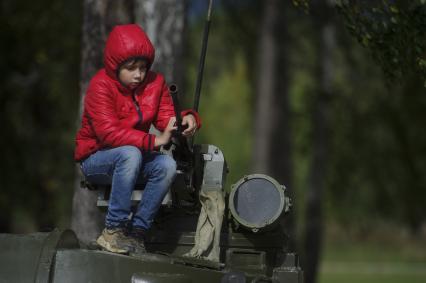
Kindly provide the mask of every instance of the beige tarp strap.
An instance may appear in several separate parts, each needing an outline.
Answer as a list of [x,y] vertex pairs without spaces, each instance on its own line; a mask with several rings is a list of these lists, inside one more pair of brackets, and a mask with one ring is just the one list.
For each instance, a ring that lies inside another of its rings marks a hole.
[[202,207],[198,221],[195,237],[195,246],[187,253],[183,256],[187,256],[201,258],[217,262],[219,262],[220,248],[220,237],[224,211],[225,206],[223,192],[220,190],[205,191],[201,190],[199,196]]

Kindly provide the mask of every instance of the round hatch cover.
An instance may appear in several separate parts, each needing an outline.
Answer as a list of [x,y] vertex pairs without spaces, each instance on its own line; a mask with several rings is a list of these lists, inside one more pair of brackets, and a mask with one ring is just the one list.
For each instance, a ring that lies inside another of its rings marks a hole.
[[229,200],[229,206],[234,219],[240,224],[256,232],[260,229],[273,224],[279,217],[286,208],[285,188],[272,178],[266,175],[260,174],[253,174],[242,178],[234,185],[232,187]]

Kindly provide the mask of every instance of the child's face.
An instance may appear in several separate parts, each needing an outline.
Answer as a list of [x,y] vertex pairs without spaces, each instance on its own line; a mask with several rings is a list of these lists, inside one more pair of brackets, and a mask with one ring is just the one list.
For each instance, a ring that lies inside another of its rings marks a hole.
[[130,89],[134,89],[140,85],[140,84],[144,79],[146,75],[147,69],[147,64],[145,61],[141,60],[135,60],[137,61],[132,61],[127,63],[120,68],[118,77],[121,83],[125,86]]

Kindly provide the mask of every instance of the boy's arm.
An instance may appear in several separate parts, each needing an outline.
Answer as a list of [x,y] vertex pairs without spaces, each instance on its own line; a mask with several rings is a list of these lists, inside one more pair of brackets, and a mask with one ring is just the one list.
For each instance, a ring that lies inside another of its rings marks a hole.
[[88,116],[90,124],[102,145],[106,147],[117,147],[127,145],[131,145],[148,150],[154,150],[155,135],[150,134],[131,128],[123,127],[119,120],[115,109],[115,105],[112,91],[109,90],[107,86],[100,83],[93,86],[89,86],[85,99],[85,110]]
[[[167,86],[165,83],[163,83],[162,92],[160,100],[158,112],[156,118],[154,122],[154,126],[160,131],[164,131],[170,118],[175,116],[173,102]],[[181,111],[181,116],[184,117],[185,115],[192,114],[195,119],[197,124],[197,128],[201,128],[201,120],[197,112],[191,109]]]

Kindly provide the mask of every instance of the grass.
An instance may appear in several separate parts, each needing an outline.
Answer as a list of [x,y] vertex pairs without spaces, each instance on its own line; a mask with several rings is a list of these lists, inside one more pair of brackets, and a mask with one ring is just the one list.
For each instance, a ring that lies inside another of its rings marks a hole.
[[398,229],[381,228],[376,231],[370,231],[362,236],[345,233],[333,233],[327,232],[319,274],[319,283],[328,283],[341,282],[350,283],[355,282],[370,283],[409,283],[426,282],[426,246],[425,235],[414,237],[405,232]]
[[396,274],[392,275],[374,274],[333,274],[321,273],[319,280],[320,283],[353,283],[351,282],[373,283],[422,283],[426,282],[426,276],[414,275],[410,275]]

